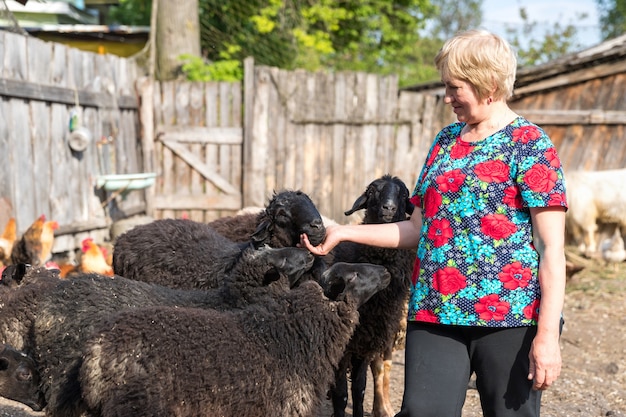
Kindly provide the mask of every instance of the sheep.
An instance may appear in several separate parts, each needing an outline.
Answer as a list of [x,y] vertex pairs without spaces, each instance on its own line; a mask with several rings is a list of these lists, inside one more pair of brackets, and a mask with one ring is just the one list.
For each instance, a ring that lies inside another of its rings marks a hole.
[[623,186],[626,181],[626,169],[614,169],[598,171],[579,171],[567,172],[565,176],[567,188],[567,199],[569,208],[566,214],[566,228],[583,254],[588,257],[593,257],[597,255],[598,247],[595,234],[598,229],[598,224],[615,224],[621,228],[626,228],[626,191]]
[[[293,247],[297,245],[301,233],[305,233],[315,242],[321,242],[325,235],[325,230],[319,213],[309,197],[301,191],[284,191],[275,195],[263,213],[256,215],[243,215],[224,219],[219,227],[217,221],[208,224],[184,219],[163,219],[136,226],[118,237],[114,245],[113,254],[113,269],[116,274],[132,279],[142,280],[176,288],[215,288],[218,283],[206,278],[219,276],[224,267],[224,259],[239,251],[242,245],[250,244],[257,248],[266,245],[273,247]],[[325,266],[319,258],[311,273],[316,278]],[[229,228],[240,235],[225,233]]]
[[253,304],[242,310],[219,312],[215,310],[161,307],[141,309],[128,314],[121,313],[101,325],[85,345],[84,360],[80,370],[82,394],[92,413],[106,417],[120,416],[181,417],[202,415],[228,417],[275,417],[312,416],[321,402],[325,388],[333,379],[333,372],[358,321],[358,306],[389,283],[390,276],[383,266],[338,263],[325,270],[321,279],[322,284],[309,280],[292,289],[286,289],[283,295]]
[[[331,252],[332,262],[366,262],[385,266],[391,274],[391,284],[375,295],[359,309],[360,315],[360,323],[354,333],[336,374],[336,379],[330,390],[334,417],[344,417],[348,396],[348,387],[347,374],[350,370],[353,413],[354,417],[362,417],[368,365],[372,371],[374,387],[373,416],[380,417],[390,417],[394,415],[389,394],[389,382],[394,346],[397,338],[402,337],[401,328],[406,319],[406,309],[412,269],[415,258],[415,250],[381,248],[344,241]],[[415,209],[409,198],[409,192],[404,182],[398,178],[387,174],[376,179],[369,184],[363,194],[356,199],[351,209],[344,213],[348,216],[358,210],[366,210],[362,223],[373,224],[395,222],[405,220]]]
[[323,241],[325,234],[325,229],[322,217],[313,202],[307,194],[299,190],[285,190],[274,194],[264,210],[258,213],[250,212],[233,216],[228,216],[217,219],[208,223],[209,226],[231,240],[237,242],[246,242],[251,240],[257,247],[262,244],[267,244],[273,247],[296,246],[300,241],[300,235],[304,233],[317,244]]
[[79,274],[69,279],[59,279],[52,270],[47,274],[43,268],[33,271],[33,275],[23,279],[24,283],[17,287],[1,287],[0,342],[8,343],[32,356],[37,362],[49,415],[68,416],[79,416],[83,408],[76,377],[81,360],[81,345],[99,321],[112,314],[124,310],[160,305],[176,307],[185,306],[225,310],[241,308],[258,298],[269,296],[275,291],[279,294],[313,264],[313,256],[304,248],[273,248],[265,247],[258,249],[248,247],[223,278],[221,287],[211,290],[179,290],[120,277],[111,277],[90,273]]
[[25,404],[35,411],[41,411],[45,406],[45,400],[42,392],[40,389],[40,378],[34,361],[23,352],[17,350],[11,346],[4,344],[0,344],[0,396]]

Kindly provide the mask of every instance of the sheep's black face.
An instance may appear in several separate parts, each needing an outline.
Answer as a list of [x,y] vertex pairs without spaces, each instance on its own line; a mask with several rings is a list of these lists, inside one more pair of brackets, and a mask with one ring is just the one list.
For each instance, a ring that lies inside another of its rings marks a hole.
[[396,222],[404,220],[413,212],[414,206],[409,200],[409,191],[403,181],[398,178],[389,175],[385,175],[380,178],[375,180],[369,184],[366,190],[354,203],[352,208],[344,213],[349,215],[360,209],[366,209],[366,213],[363,222],[371,224]]
[[326,296],[332,300],[342,300],[354,302],[357,308],[364,304],[375,294],[389,285],[391,278],[389,271],[384,266],[367,263],[356,263],[336,262],[327,269],[322,275],[320,282]]
[[303,274],[310,270],[315,259],[313,255],[306,249],[292,247],[280,248],[271,248],[267,246],[254,251],[258,261],[264,262],[267,266],[267,270],[262,285],[269,285],[271,282],[279,280],[281,276],[286,276],[289,282],[289,286],[293,288]]
[[313,245],[317,245],[323,241],[326,232],[321,215],[308,195],[300,191],[285,191],[276,195],[272,201],[268,204],[266,211],[273,220],[273,234],[282,236],[284,246],[295,246],[299,243],[301,234],[306,233],[310,241]]
[[0,345],[0,396],[20,402],[27,405],[36,411],[42,410],[46,405],[43,393],[40,389],[40,379],[33,360],[29,357],[7,345]]

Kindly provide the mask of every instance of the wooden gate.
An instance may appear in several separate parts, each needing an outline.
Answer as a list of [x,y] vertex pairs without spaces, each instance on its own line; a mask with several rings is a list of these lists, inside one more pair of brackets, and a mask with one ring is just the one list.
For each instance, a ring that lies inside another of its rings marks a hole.
[[144,81],[139,87],[142,104],[143,143],[148,164],[153,164],[154,171],[158,173],[157,181],[148,200],[151,206],[147,213],[153,213],[155,218],[175,218],[186,217],[198,221],[209,221],[242,208],[242,146],[243,142],[241,85],[237,83],[192,83],[185,81],[154,82]]

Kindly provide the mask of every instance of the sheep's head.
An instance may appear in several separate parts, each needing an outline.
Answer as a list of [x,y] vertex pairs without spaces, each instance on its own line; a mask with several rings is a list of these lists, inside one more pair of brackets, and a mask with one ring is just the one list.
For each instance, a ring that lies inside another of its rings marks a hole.
[[320,282],[325,294],[330,300],[353,302],[357,308],[364,304],[375,294],[389,285],[392,276],[384,266],[368,263],[356,263],[336,262],[323,272]]
[[23,353],[14,349],[8,345],[0,345],[0,395],[27,405],[36,411],[42,410],[45,405],[45,401],[43,393],[40,389],[40,378],[34,361]]
[[293,247],[277,248],[272,248],[267,245],[255,250],[251,245],[242,252],[242,262],[238,262],[245,270],[245,272],[254,274],[256,279],[252,282],[246,281],[246,285],[254,285],[267,286],[272,282],[277,281],[282,277],[286,277],[290,287],[294,287],[304,273],[310,270],[315,260],[314,256],[306,249]]
[[287,247],[296,246],[300,241],[300,234],[306,233],[311,243],[316,246],[323,241],[326,232],[321,215],[309,196],[301,191],[283,191],[275,194],[259,217],[261,221],[252,236],[252,240],[257,248],[265,244],[275,247]]
[[409,199],[410,198],[408,189],[403,181],[397,177],[393,177],[387,174],[371,182],[367,187],[364,193],[355,200],[351,209],[343,213],[347,216],[358,210],[365,209],[366,212],[362,223],[374,224],[395,222],[404,220],[413,213],[414,206]]

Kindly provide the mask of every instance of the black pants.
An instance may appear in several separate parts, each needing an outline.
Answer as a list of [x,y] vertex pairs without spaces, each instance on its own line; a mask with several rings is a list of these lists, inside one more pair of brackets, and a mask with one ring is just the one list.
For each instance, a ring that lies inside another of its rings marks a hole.
[[536,332],[536,326],[513,328],[490,328],[436,325],[427,323],[408,322],[405,356],[405,387],[402,409],[395,417],[460,417],[470,376],[474,371],[484,417],[538,417],[540,412],[541,391],[532,390],[532,382],[527,379],[529,368],[528,356],[531,344]]

